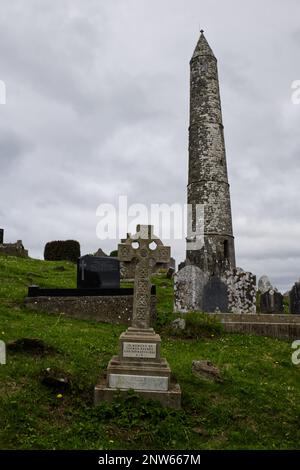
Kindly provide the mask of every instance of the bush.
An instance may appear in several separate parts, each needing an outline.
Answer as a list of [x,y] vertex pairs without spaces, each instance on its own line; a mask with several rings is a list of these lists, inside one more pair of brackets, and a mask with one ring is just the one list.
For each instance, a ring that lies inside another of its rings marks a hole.
[[115,250],[111,251],[111,252],[109,256],[112,257],[118,257],[118,250]]
[[60,260],[70,261],[76,263],[78,258],[80,257],[80,245],[78,241],[72,240],[68,240],[64,241],[53,241],[49,242],[45,245],[44,254],[44,259],[48,261],[62,261]]
[[220,336],[224,330],[222,323],[218,319],[212,315],[204,313],[196,312],[190,312],[179,317],[185,319],[186,325],[184,330],[175,329],[170,326],[170,331],[171,335],[178,336],[183,338],[194,339],[204,338]]
[[200,336],[213,336],[211,335],[217,336],[222,334],[224,329],[222,323],[214,316],[209,314],[194,312],[189,312],[186,316],[186,328],[187,332],[191,337]]

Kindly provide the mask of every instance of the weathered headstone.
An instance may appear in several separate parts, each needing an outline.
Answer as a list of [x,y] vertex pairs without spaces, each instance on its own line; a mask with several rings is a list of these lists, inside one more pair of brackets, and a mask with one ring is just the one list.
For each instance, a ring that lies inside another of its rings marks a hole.
[[203,272],[200,268],[194,265],[187,265],[175,274],[174,279],[174,310],[178,312],[185,313],[189,311],[204,311],[210,313],[220,312],[225,313],[256,313],[256,278],[252,273],[246,272],[239,268],[227,271],[219,277],[219,275],[209,276],[207,272]]
[[269,289],[269,290],[261,294],[260,299],[260,309],[261,313],[268,313],[273,314],[278,313],[282,313],[284,309],[283,306],[283,297],[281,293],[276,291],[273,289]]
[[94,254],[95,257],[106,257],[108,256],[100,247]]
[[178,266],[178,271],[182,269],[186,266],[186,262],[184,261],[182,262],[180,262]]
[[120,262],[116,258],[104,257],[97,257],[90,255],[86,255],[78,258],[77,271],[77,288],[82,288],[111,289],[120,288]]
[[186,320],[183,318],[177,318],[171,322],[171,328],[174,330],[185,330],[186,326]]
[[167,272],[166,275],[167,279],[172,279],[175,273],[175,269],[173,267],[169,267]]
[[203,311],[203,293],[204,287],[208,281],[208,275],[201,270],[198,266],[188,265],[184,267],[174,275],[174,311],[184,313],[191,311]]
[[300,315],[300,281],[296,282],[290,292],[289,297],[289,310],[290,314],[298,314]]
[[261,276],[258,282],[258,289],[262,294],[270,290],[271,289],[273,289],[273,287],[269,279],[266,275],[262,275],[264,276]]
[[244,271],[240,268],[236,268],[225,272],[222,278],[225,283],[226,283],[228,291],[228,311],[232,313],[240,314],[245,313],[256,313],[256,276],[249,272]]
[[211,313],[216,312],[228,312],[228,292],[226,284],[217,276],[212,276],[204,287],[203,292],[203,311]]
[[104,400],[111,401],[116,392],[122,392],[133,389],[145,397],[158,400],[167,406],[180,407],[181,393],[179,385],[171,383],[171,371],[166,359],[160,357],[160,347],[161,339],[150,326],[150,308],[151,286],[150,276],[156,263],[167,263],[170,258],[170,248],[163,245],[161,241],[153,235],[153,226],[142,225],[137,227],[137,234],[126,239],[124,243],[119,244],[118,257],[121,261],[131,262],[136,259],[136,266],[134,282],[134,301],[132,325],[120,337],[120,344],[119,355],[112,358],[108,365],[106,382],[95,387],[95,403]]

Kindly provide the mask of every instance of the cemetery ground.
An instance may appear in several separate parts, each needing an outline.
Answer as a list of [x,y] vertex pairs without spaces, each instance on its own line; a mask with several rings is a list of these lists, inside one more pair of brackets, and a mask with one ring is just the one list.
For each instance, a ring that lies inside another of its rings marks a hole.
[[[93,389],[111,357],[117,352],[119,335],[126,327],[67,318],[63,315],[50,315],[31,311],[22,306],[28,285],[37,284],[42,287],[76,287],[76,266],[70,263],[54,262],[0,256],[0,339],[7,342],[21,338],[39,338],[49,346],[49,350],[37,354],[21,351],[8,351],[7,365],[0,365],[0,449],[165,449],[300,449],[300,405],[299,368],[291,363],[291,342],[256,336],[223,333],[217,326],[206,324],[205,316],[191,316],[190,338],[171,335],[168,324],[175,317],[172,313],[172,281],[165,278],[165,274],[159,274],[152,279],[157,286],[158,304],[158,319],[155,327],[162,337],[162,353],[167,359],[182,389],[182,410],[169,410],[154,402],[145,402],[131,392],[125,401],[117,400],[111,405],[106,403],[93,407]],[[191,368],[192,360],[208,359],[221,370],[223,382],[206,381],[192,374]],[[60,390],[47,387],[41,383],[41,372],[50,367],[57,367],[64,370],[70,379],[70,388]]]

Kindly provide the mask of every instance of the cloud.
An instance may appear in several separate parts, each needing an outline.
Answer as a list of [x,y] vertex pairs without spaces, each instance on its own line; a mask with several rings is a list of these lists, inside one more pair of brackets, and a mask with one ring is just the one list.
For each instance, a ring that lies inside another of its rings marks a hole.
[[4,175],[7,170],[12,168],[16,163],[16,162],[23,154],[28,152],[31,146],[22,136],[14,134],[13,130],[1,129],[0,127],[0,144],[1,166],[1,170],[0,177]]
[[[96,209],[100,203],[116,203],[118,195],[127,194],[131,203],[185,203],[186,198],[188,143],[189,61],[198,37],[200,23],[218,60],[223,114],[238,265],[257,274],[269,274],[283,291],[299,278],[299,189],[300,107],[291,103],[291,82],[300,78],[297,60],[300,6],[296,0],[290,0],[287,4],[277,0],[254,1],[248,4],[232,0],[207,2],[190,0],[188,5],[182,0],[149,1],[132,0],[108,2],[71,0],[54,0],[50,3],[34,0],[16,1],[1,5],[1,77],[6,82],[7,104],[1,106],[0,146],[1,180],[0,213],[7,240],[22,238],[32,256],[42,256],[44,244],[51,239],[75,238],[81,241],[83,253],[94,251],[100,246],[107,251],[114,249],[118,240],[101,241],[96,238]],[[172,241],[172,250],[178,262],[184,258],[184,241]]]

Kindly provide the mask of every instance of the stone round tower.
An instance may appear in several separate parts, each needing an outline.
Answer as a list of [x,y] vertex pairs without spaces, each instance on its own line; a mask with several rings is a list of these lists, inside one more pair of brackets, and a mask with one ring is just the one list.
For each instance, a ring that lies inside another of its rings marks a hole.
[[[186,264],[196,265],[210,274],[218,274],[229,268],[235,268],[235,254],[231,212],[230,195],[228,180],[225,147],[218,77],[217,61],[202,31],[190,63],[190,116],[189,139],[189,168],[187,196],[189,206],[192,210],[189,218],[187,243]],[[204,212],[200,211],[202,206]]]

